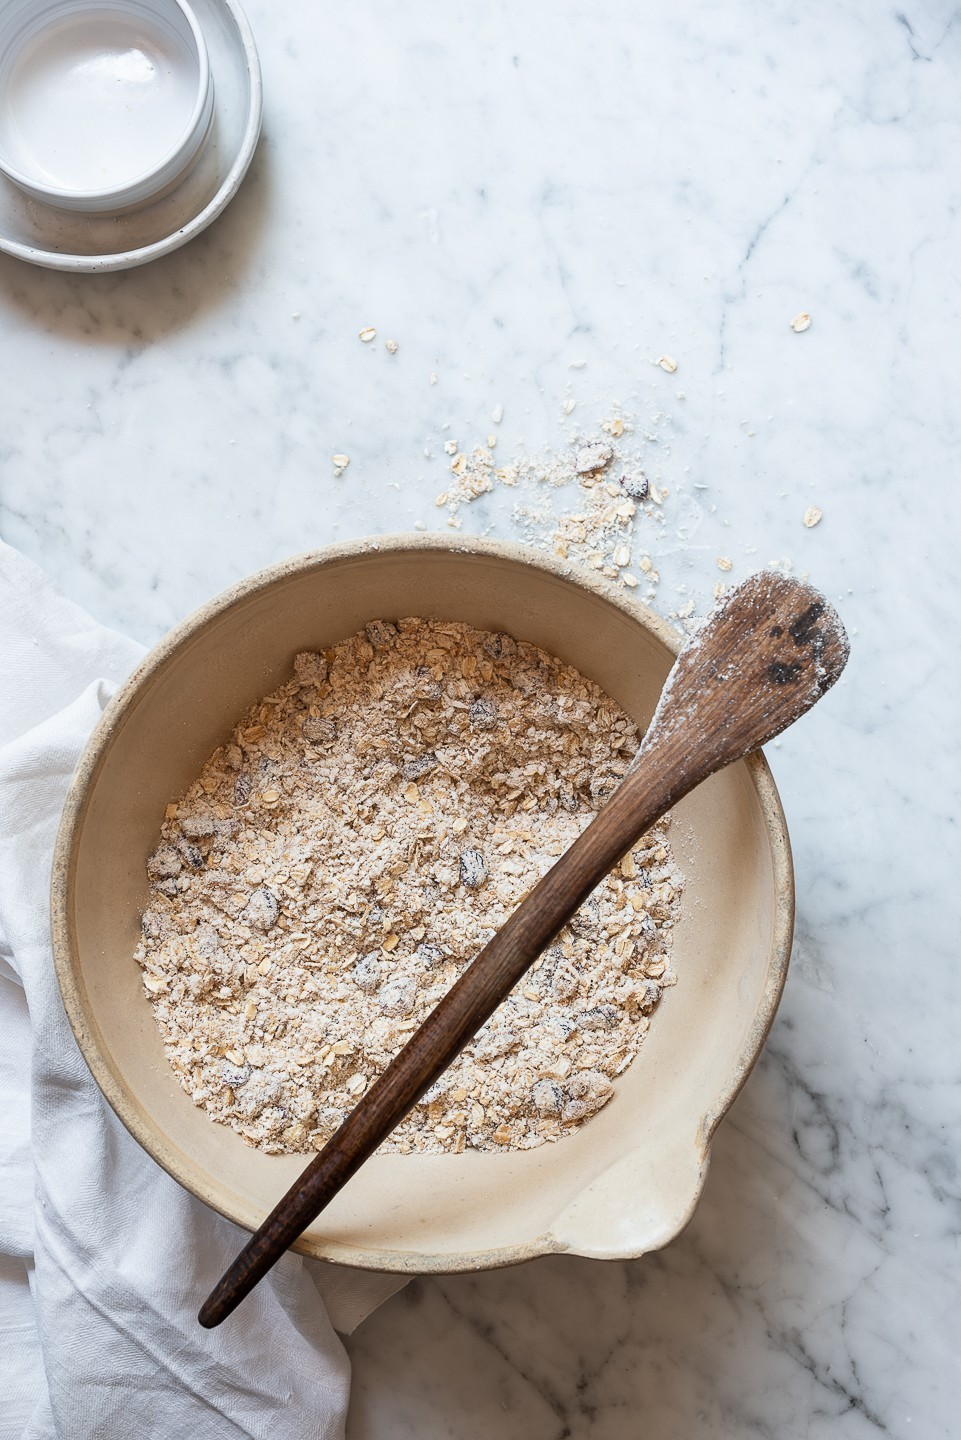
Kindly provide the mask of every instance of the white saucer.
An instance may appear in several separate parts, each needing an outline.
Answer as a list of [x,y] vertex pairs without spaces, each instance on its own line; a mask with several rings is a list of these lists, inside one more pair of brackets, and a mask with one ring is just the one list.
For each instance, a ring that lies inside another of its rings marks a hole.
[[0,172],[0,250],[39,266],[73,272],[109,272],[135,267],[179,248],[208,226],[235,196],[251,162],[260,132],[262,113],[262,83],[258,56],[250,27],[236,0],[192,0],[192,7],[206,40],[214,90],[214,107],[210,135],[198,162],[182,183],[150,207],[125,215],[109,217],[69,212],[30,198]]

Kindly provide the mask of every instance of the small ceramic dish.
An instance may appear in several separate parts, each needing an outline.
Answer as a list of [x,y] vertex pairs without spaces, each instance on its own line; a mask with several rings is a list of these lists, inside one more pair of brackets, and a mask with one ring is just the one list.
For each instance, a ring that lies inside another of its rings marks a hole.
[[[264,1155],[193,1105],[169,1066],[133,954],[148,893],[145,868],[168,802],[183,791],[249,704],[287,679],[295,652],[330,647],[372,619],[417,615],[449,618],[528,639],[581,669],[646,727],[680,640],[654,613],[589,577],[522,547],[486,541],[403,536],[357,543],[302,557],[253,577],[203,608],[156,647],[110,703],[80,762],[65,808],[56,850],[52,894],[54,955],[64,1002],[82,1051],[103,1092],[129,1130],[164,1168],[203,1201],[250,1230],[258,1225],[303,1168],[305,1157]],[[706,1176],[711,1136],[754,1064],[774,1015],[786,973],[793,925],[793,881],[788,838],[776,791],[764,759],[756,754],[708,780],[674,809],[671,843],[685,878],[681,914],[673,942],[678,984],[665,994],[636,1060],[618,1080],[613,1100],[571,1136],[533,1150],[503,1153],[374,1155],[301,1238],[296,1248],[315,1257],[376,1270],[418,1273],[476,1270],[563,1251],[601,1258],[635,1257],[670,1242],[691,1216]]]
[[[205,46],[211,103],[209,126],[194,155],[164,195],[156,195],[138,208],[115,214],[77,210],[36,198],[0,170],[0,250],[36,265],[73,272],[115,271],[138,266],[183,246],[216,219],[237,192],[253,158],[262,122],[262,85],[257,51],[250,28],[236,0],[190,0],[190,11]],[[22,0],[29,8],[35,0]]]
[[193,165],[209,131],[213,105],[213,89],[205,41],[193,13],[181,0],[0,0],[0,168],[23,190],[48,204],[87,214],[118,214],[142,207],[168,193]]

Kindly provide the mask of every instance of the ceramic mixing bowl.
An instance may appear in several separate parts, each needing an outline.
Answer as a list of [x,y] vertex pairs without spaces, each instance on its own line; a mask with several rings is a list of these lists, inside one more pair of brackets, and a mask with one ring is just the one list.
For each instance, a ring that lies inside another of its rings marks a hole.
[[[355,543],[296,559],[247,580],[200,610],[154,649],[110,703],[79,764],[61,822],[53,880],[53,939],[61,992],[81,1049],[105,1095],[131,1133],[168,1172],[197,1196],[244,1227],[255,1229],[305,1165],[304,1156],[266,1156],[195,1107],[170,1069],[133,955],[148,894],[145,868],[168,802],[184,790],[248,705],[287,679],[295,652],[332,646],[371,619],[415,615],[449,618],[525,638],[572,664],[605,689],[644,728],[680,643],[673,629],[649,610],[587,576],[520,546],[485,541],[403,536]],[[374,1155],[303,1236],[296,1248],[313,1256],[373,1269],[418,1273],[482,1269],[561,1251],[602,1258],[634,1257],[669,1242],[689,1220],[705,1180],[712,1134],[757,1059],[784,984],[792,932],[793,884],[788,838],[777,794],[764,759],[757,754],[710,779],[675,808],[671,842],[684,877],[682,911],[673,942],[678,984],[664,995],[639,1053],[605,1109],[568,1137],[530,1152]]]
[[211,126],[213,87],[205,40],[197,20],[184,0],[0,0],[0,168],[26,193],[59,209],[90,214],[121,214],[156,201],[176,186],[195,162]]

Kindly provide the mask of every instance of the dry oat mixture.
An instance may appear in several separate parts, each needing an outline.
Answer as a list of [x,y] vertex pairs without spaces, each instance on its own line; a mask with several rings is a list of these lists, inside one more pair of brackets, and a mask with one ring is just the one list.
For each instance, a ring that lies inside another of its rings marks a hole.
[[[181,800],[168,807],[159,845],[148,862],[152,893],[136,954],[172,1066],[196,1104],[267,1152],[300,1152],[318,1148],[521,899],[596,813],[628,765],[640,738],[634,725],[601,690],[573,669],[531,645],[455,623],[406,619],[376,622],[324,654],[300,654],[289,682],[252,708]],[[530,1148],[564,1135],[610,1099],[613,1080],[635,1057],[663,988],[674,983],[669,947],[680,889],[663,823],[628,854],[383,1148],[390,1151]]]

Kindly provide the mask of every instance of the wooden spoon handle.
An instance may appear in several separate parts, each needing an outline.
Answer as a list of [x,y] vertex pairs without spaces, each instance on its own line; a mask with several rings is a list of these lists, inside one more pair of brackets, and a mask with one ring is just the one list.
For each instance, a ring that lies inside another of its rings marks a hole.
[[628,776],[595,821],[589,825],[531,892],[423,1022],[266,1219],[209,1296],[198,1317],[205,1327],[215,1327],[232,1311],[409,1112],[423,1094],[450,1065],[535,960],[622,855],[661,816],[671,803],[660,777],[645,765]]
[[220,1324],[389,1134],[454,1059],[619,858],[673,805],[707,776],[772,738],[812,705],[836,679],[847,660],[847,641],[838,619],[825,600],[807,585],[765,571],[740,585],[677,660],[635,762],[607,805],[542,879],[444,997],[266,1219],[205,1302],[198,1319],[207,1328]]

